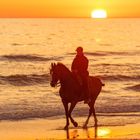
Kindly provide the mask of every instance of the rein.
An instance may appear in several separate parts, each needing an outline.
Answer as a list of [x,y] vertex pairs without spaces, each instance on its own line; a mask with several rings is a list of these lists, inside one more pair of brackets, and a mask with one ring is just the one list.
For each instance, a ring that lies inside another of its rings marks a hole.
[[61,85],[60,81],[56,83],[56,87],[60,87]]

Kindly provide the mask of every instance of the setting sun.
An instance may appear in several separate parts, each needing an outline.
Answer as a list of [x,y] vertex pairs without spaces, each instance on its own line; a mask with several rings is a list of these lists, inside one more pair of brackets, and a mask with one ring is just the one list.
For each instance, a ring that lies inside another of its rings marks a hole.
[[106,11],[102,9],[100,9],[92,11],[91,16],[93,18],[107,18],[107,12]]

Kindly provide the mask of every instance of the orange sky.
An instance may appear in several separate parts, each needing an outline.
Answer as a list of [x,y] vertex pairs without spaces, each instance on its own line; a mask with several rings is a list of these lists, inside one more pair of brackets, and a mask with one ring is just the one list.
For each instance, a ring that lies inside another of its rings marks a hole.
[[108,16],[111,17],[140,17],[140,0],[0,0],[0,17],[90,17],[91,13],[91,11],[95,9],[96,8],[102,8],[106,10],[107,10]]

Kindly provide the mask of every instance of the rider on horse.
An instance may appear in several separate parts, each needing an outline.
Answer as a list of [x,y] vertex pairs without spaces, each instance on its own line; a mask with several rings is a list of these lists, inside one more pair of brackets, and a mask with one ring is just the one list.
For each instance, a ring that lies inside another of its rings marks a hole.
[[80,84],[81,85],[82,85],[83,90],[85,99],[84,103],[89,103],[90,101],[89,93],[88,84],[88,79],[89,73],[87,69],[88,69],[88,60],[86,56],[85,56],[83,52],[83,48],[82,47],[78,47],[76,50],[77,54],[72,63],[71,69],[73,74],[74,74],[76,78]]

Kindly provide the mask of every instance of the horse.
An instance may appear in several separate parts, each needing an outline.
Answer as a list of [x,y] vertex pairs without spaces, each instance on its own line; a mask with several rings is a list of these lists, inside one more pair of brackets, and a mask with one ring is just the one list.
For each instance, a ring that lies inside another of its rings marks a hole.
[[[64,128],[65,129],[67,130],[69,125],[69,119],[70,119],[72,123],[76,128],[78,125],[78,123],[72,118],[71,114],[73,110],[77,103],[84,100],[84,94],[82,94],[82,89],[79,83],[76,79],[73,74],[64,64],[60,63],[51,63],[50,73],[51,77],[50,85],[53,87],[57,86],[58,82],[60,84],[60,88],[59,92],[65,111],[66,120],[66,124]],[[95,123],[95,126],[97,126],[97,119],[94,106],[95,104],[95,102],[100,92],[101,92],[102,86],[104,86],[104,85],[101,80],[97,77],[93,76],[89,76],[88,80],[88,84],[90,96],[90,102],[88,103],[89,109],[89,113],[86,121],[83,126],[84,127],[86,128],[89,121],[90,116],[93,114]],[[68,104],[70,103],[70,109],[68,105]]]

